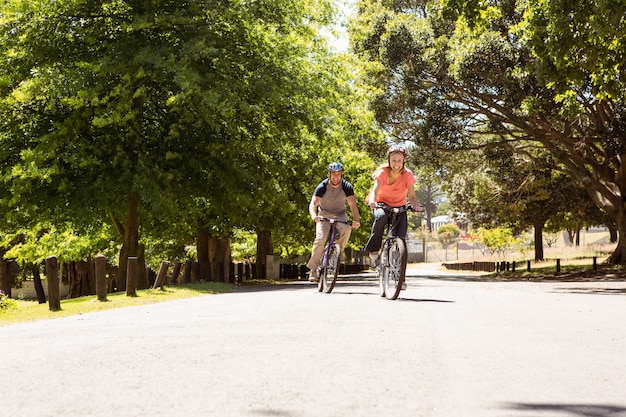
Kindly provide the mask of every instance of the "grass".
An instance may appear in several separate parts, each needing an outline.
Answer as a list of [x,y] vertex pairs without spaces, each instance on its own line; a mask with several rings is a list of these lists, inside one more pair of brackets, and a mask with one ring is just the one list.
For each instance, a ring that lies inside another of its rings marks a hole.
[[137,290],[137,297],[128,297],[125,292],[120,292],[107,294],[107,301],[99,301],[96,296],[86,296],[77,298],[61,300],[61,311],[50,311],[48,303],[40,304],[36,301],[22,300],[15,300],[15,307],[6,309],[0,309],[0,326],[10,325],[15,323],[36,321],[95,312],[120,308],[145,305],[178,299],[195,297],[203,295],[230,292],[234,286],[230,284],[207,282],[203,283],[186,284],[179,286],[165,287],[161,289],[155,289]]

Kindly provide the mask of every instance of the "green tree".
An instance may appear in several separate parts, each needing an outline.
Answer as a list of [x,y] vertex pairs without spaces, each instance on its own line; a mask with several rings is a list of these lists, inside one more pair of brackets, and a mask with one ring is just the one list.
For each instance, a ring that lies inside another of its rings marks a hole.
[[503,256],[506,252],[514,247],[518,242],[511,230],[506,228],[495,228],[491,229],[483,228],[479,228],[477,233],[479,241],[491,252]]
[[[517,233],[534,228],[535,260],[543,260],[543,231],[548,226],[555,232],[555,225],[568,226],[566,219],[576,219],[579,224],[591,224],[598,219],[598,210],[581,187],[556,168],[554,159],[544,153],[543,157],[536,156],[531,160],[516,155],[513,149],[505,145],[484,149],[485,168],[476,175],[459,174],[460,180],[449,185],[450,195],[456,205],[466,211],[475,226],[492,227],[507,226]],[[592,212],[584,212],[591,204],[596,209]]]
[[[340,124],[349,124],[343,116],[331,121],[332,112],[341,115],[339,83],[350,83],[333,76],[333,69],[342,68],[339,60],[331,60],[317,30],[331,21],[332,7],[328,1],[205,2],[125,1],[110,3],[35,0],[30,2],[3,1],[0,11],[0,158],[4,184],[1,201],[8,225],[28,225],[45,218],[54,224],[73,223],[79,231],[88,231],[93,224],[110,218],[123,239],[120,260],[123,285],[127,257],[140,252],[140,233],[157,240],[165,235],[184,243],[191,235],[228,238],[234,226],[245,226],[268,232],[295,210],[302,187],[289,180],[312,159],[320,140],[335,136]],[[329,101],[327,95],[334,92],[338,99]],[[304,148],[309,156],[301,163]]]
[[518,154],[533,158],[532,148],[543,148],[554,157],[561,169],[581,183],[594,201],[615,222],[620,238],[616,249],[608,261],[615,263],[626,262],[626,208],[622,203],[626,190],[626,178],[623,167],[626,100],[623,25],[626,5],[615,0],[552,2],[519,0],[478,2],[461,0],[433,1],[395,1],[366,0],[359,3],[359,15],[353,27],[355,50],[378,65],[370,78],[382,90],[373,103],[377,118],[385,129],[400,138],[414,141],[419,149],[435,163],[444,163],[449,151],[465,151],[507,142]]

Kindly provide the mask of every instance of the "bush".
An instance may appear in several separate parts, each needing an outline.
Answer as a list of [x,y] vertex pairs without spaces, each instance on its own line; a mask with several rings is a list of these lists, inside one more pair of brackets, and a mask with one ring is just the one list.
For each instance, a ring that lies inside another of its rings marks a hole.
[[458,239],[461,234],[461,230],[457,226],[453,224],[447,224],[440,226],[437,230],[437,238],[444,246],[454,242]]
[[518,244],[519,240],[514,237],[512,231],[506,228],[501,228],[487,229],[481,228],[478,232],[480,242],[492,253],[498,254],[502,256],[509,250]]
[[4,292],[0,291],[0,313],[6,311],[12,310],[17,308],[17,303],[6,295]]

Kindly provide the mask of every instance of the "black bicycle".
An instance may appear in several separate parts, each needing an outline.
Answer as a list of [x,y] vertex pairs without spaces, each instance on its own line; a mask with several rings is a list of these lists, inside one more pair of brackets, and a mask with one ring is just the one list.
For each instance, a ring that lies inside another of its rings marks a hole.
[[387,236],[380,250],[379,255],[380,262],[378,270],[380,296],[394,301],[399,295],[405,281],[405,277],[407,261],[407,251],[405,242],[403,238],[396,236],[395,231],[398,221],[399,214],[408,211],[413,211],[413,207],[409,204],[399,207],[391,207],[381,202],[376,205],[388,214]]
[[336,223],[344,223],[349,225],[353,224],[351,222],[323,217],[319,217],[320,221],[330,222],[330,229],[328,241],[322,254],[320,265],[317,269],[318,274],[318,291],[321,292],[329,293],[333,290],[337,277],[340,265],[341,251],[340,245],[336,242],[337,234],[337,230]]

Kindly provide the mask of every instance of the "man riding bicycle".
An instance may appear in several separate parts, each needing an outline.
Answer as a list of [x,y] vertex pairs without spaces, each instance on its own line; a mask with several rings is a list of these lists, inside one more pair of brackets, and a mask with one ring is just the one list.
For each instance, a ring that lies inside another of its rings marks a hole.
[[360,227],[360,216],[353,188],[349,182],[342,178],[344,169],[342,164],[338,162],[331,162],[328,167],[328,177],[316,187],[309,205],[309,213],[311,218],[316,224],[316,236],[313,244],[311,257],[307,264],[310,271],[309,281],[314,282],[318,281],[317,271],[331,225],[327,222],[321,222],[319,217],[324,217],[344,221],[348,221],[346,202],[350,208],[351,214],[353,219],[352,226],[342,223],[336,223],[338,234],[337,242],[343,251],[348,241],[352,228]]
[[[405,167],[406,150],[403,146],[392,145],[387,152],[387,164],[378,168],[373,175],[374,184],[366,199],[367,204],[373,209],[374,219],[370,237],[365,247],[365,251],[369,253],[372,267],[378,266],[378,254],[380,250],[385,227],[388,222],[388,213],[383,209],[379,207],[377,203],[384,203],[388,206],[395,207],[405,206],[408,199],[414,210],[421,210],[415,191],[415,178],[411,170]],[[408,227],[406,211],[399,214],[398,223],[395,230],[395,235],[405,239]]]

